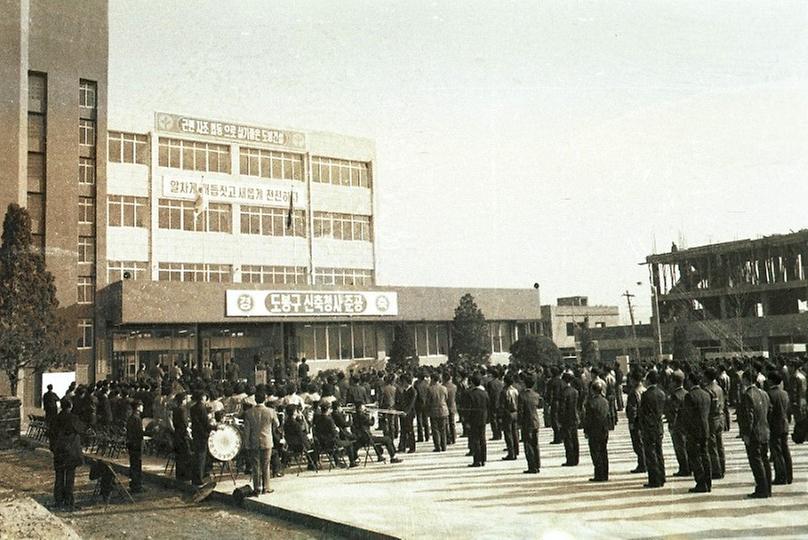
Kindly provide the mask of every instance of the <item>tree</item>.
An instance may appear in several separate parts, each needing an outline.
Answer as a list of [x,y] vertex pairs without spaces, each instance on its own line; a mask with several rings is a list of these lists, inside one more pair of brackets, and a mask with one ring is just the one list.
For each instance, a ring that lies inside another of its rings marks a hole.
[[455,310],[455,315],[451,325],[452,345],[450,351],[449,361],[455,364],[464,360],[476,363],[488,364],[490,355],[490,334],[484,315],[477,305],[472,295],[468,293],[461,297],[459,304]]
[[419,361],[415,348],[412,332],[410,328],[403,323],[397,323],[393,329],[394,334],[389,355],[389,359],[387,363],[387,368],[394,371],[412,369],[418,367]]
[[527,335],[520,338],[512,344],[510,349],[511,357],[511,363],[522,369],[538,366],[556,365],[562,363],[562,355],[559,349],[551,339],[545,336],[535,335]]
[[12,395],[16,395],[20,370],[28,368],[39,374],[52,366],[68,363],[74,358],[68,351],[69,339],[63,322],[57,314],[58,304],[53,277],[45,268],[44,256],[31,247],[31,221],[27,210],[13,203],[8,206],[3,225],[2,240],[0,247],[0,366],[8,377]]
[[589,318],[585,317],[584,321],[579,330],[579,339],[580,359],[583,364],[588,365],[594,365],[598,359],[598,350],[592,336],[589,324]]
[[673,350],[673,359],[679,361],[691,361],[699,358],[699,353],[693,345],[690,339],[688,329],[687,322],[680,322],[674,327],[672,344]]

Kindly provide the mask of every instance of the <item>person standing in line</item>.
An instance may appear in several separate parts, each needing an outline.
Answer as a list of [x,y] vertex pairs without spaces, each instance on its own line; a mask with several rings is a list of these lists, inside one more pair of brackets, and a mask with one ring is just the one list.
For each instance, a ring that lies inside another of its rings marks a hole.
[[[540,470],[540,453],[538,441],[538,433],[540,425],[538,410],[540,402],[540,395],[533,390],[534,382],[532,375],[526,373],[523,378],[525,388],[518,395],[517,415],[519,424],[522,430],[522,437],[524,441],[525,455],[528,468],[523,473],[528,474],[538,474]],[[514,440],[518,445],[518,434],[515,434]]]
[[430,435],[430,430],[428,418],[427,401],[427,390],[429,386],[429,382],[423,371],[418,374],[417,380],[414,384],[418,397],[415,408],[417,424],[417,442],[429,441]]
[[42,401],[45,414],[45,420],[47,425],[50,427],[58,414],[58,406],[59,398],[55,392],[53,392],[53,384],[47,384],[47,391],[43,394]]
[[771,403],[771,408],[768,418],[770,433],[770,440],[771,454],[774,467],[774,476],[773,485],[784,485],[793,483],[793,465],[788,443],[789,426],[788,417],[789,398],[783,387],[782,376],[774,370],[768,375],[769,388],[768,393]]
[[506,446],[507,454],[502,460],[507,461],[516,460],[519,452],[519,433],[518,422],[519,400],[519,392],[513,385],[513,378],[510,373],[504,376],[504,385],[500,398],[501,403],[499,408],[502,416],[502,427]]
[[486,389],[489,399],[489,409],[488,416],[492,432],[492,436],[491,440],[502,440],[502,431],[500,423],[500,396],[503,388],[502,373],[495,365],[490,368],[491,379],[486,385]]
[[756,385],[757,375],[754,370],[750,369],[743,372],[743,378],[746,388],[742,397],[741,410],[739,416],[739,425],[747,453],[748,460],[755,480],[755,491],[746,497],[750,498],[767,498],[771,496],[771,468],[768,456],[770,433],[768,419],[772,406],[768,395]]
[[434,447],[433,452],[442,452],[446,451],[446,420],[449,416],[447,401],[447,390],[440,382],[439,377],[436,375],[431,378],[431,383],[427,389],[426,396],[426,409],[430,419]]
[[139,493],[143,491],[142,482],[142,448],[143,438],[142,415],[144,407],[140,400],[134,400],[131,405],[132,409],[132,414],[127,418],[126,427],[126,441],[127,451],[129,458],[129,475],[130,479],[129,488],[131,493]]
[[563,387],[560,398],[558,401],[559,405],[558,420],[562,439],[565,449],[565,461],[561,466],[577,466],[579,462],[578,417],[578,391],[571,385],[574,377],[572,373],[565,372],[562,377]]
[[473,463],[468,467],[480,467],[484,466],[487,458],[486,437],[486,433],[487,415],[489,407],[489,398],[482,384],[480,375],[475,373],[471,378],[471,383],[472,387],[469,391],[468,396],[468,404],[469,442],[473,458]]
[[456,422],[457,406],[456,401],[457,391],[457,387],[453,381],[451,373],[447,371],[443,373],[443,384],[447,391],[447,405],[449,413],[447,421],[447,444],[452,445],[456,443],[457,436],[456,431]]
[[670,376],[672,389],[668,397],[665,408],[668,427],[675,453],[678,465],[678,470],[672,475],[676,477],[689,477],[691,474],[688,458],[687,449],[687,444],[686,423],[684,411],[684,404],[687,393],[683,385],[684,382],[683,373],[679,371],[673,371]]
[[724,477],[725,465],[725,456],[722,439],[724,428],[723,423],[724,417],[725,395],[722,389],[716,380],[717,375],[715,369],[708,367],[705,371],[705,389],[711,396],[709,449],[711,462],[712,479],[720,479]]
[[664,391],[658,384],[658,373],[652,370],[645,376],[648,386],[641,399],[639,410],[639,418],[641,425],[641,433],[648,476],[648,482],[643,486],[649,488],[656,488],[664,486],[666,479],[664,457],[662,450],[662,442],[664,433],[663,420],[663,413],[665,409],[666,396]]
[[414,423],[416,414],[415,410],[418,397],[417,391],[413,385],[410,375],[405,373],[400,379],[403,387],[398,404],[398,410],[403,413],[400,417],[401,434],[400,434],[398,450],[400,452],[414,453],[416,449],[416,439],[414,429]]
[[626,407],[626,413],[629,429],[633,450],[637,457],[637,467],[629,472],[633,473],[646,473],[646,467],[645,452],[643,446],[643,442],[639,417],[639,408],[642,394],[645,390],[641,380],[640,372],[632,371],[629,376],[629,383],[630,389],[627,400]]
[[207,397],[205,391],[196,391],[194,394],[194,403],[191,408],[190,412],[193,447],[194,462],[192,472],[192,481],[194,485],[198,487],[204,485],[204,480],[207,475],[207,445],[209,436],[212,428],[206,405]]
[[608,482],[609,471],[608,452],[607,447],[612,415],[609,401],[603,396],[604,386],[601,381],[595,380],[590,387],[590,396],[585,405],[586,411],[584,418],[584,432],[586,436],[594,469],[594,476],[588,480],[594,482]]

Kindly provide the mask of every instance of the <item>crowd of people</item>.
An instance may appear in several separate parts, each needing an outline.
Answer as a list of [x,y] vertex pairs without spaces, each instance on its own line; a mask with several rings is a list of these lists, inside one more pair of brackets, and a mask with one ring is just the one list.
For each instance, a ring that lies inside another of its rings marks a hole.
[[[416,444],[432,442],[432,451],[439,454],[465,437],[471,467],[484,467],[488,461],[487,434],[505,443],[505,461],[517,460],[523,448],[527,474],[538,474],[542,468],[538,433],[542,424],[553,432],[551,444],[564,445],[565,467],[579,466],[579,430],[584,432],[594,470],[591,482],[606,482],[609,478],[608,435],[624,416],[638,463],[631,473],[647,473],[646,488],[664,487],[667,475],[662,443],[667,422],[678,468],[674,476],[693,476],[695,485],[690,492],[711,492],[712,482],[724,477],[726,466],[722,439],[735,415],[755,482],[754,498],[770,497],[773,486],[793,482],[789,442],[790,421],[803,431],[807,421],[805,359],[785,361],[759,358],[704,362],[641,362],[624,374],[619,364],[586,364],[485,366],[467,363],[395,370],[326,371],[311,377],[304,359],[294,372],[275,370],[269,384],[248,385],[240,376],[234,362],[219,370],[225,377],[218,380],[208,364],[199,369],[184,366],[141,368],[134,379],[123,381],[98,381],[94,386],[73,385],[61,399],[49,389],[43,399],[56,472],[54,495],[57,505],[74,506],[72,487],[75,467],[82,463],[82,442],[88,433],[115,426],[124,431],[130,462],[130,489],[142,490],[141,461],[144,433],[174,456],[177,480],[204,486],[212,469],[207,440],[212,430],[225,424],[239,425],[243,446],[238,464],[252,475],[253,495],[271,492],[270,478],[283,475],[283,467],[296,457],[314,469],[324,454],[338,466],[356,467],[361,450],[373,451],[379,461],[401,462],[399,454],[416,452]],[[377,407],[378,429],[374,431],[374,416],[366,409],[370,403]],[[109,498],[110,484],[102,481],[102,496]]]

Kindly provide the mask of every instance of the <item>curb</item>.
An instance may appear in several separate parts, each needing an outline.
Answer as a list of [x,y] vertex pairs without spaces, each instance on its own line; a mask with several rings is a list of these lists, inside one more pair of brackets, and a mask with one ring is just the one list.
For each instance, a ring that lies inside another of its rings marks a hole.
[[[268,504],[249,498],[245,499],[241,505],[237,504],[231,495],[215,491],[207,498],[229,506],[244,508],[251,512],[282,519],[289,522],[325,532],[356,540],[400,540],[400,538],[368,529]],[[182,492],[189,495],[195,493],[195,488],[187,483],[178,481],[172,478],[151,472],[143,471],[142,476],[143,480],[164,488]],[[128,477],[129,467],[110,460],[101,459],[91,454],[83,453],[86,462],[91,463],[102,461],[111,465],[115,472]],[[19,440],[25,445],[51,453],[48,446],[44,443],[21,436]]]

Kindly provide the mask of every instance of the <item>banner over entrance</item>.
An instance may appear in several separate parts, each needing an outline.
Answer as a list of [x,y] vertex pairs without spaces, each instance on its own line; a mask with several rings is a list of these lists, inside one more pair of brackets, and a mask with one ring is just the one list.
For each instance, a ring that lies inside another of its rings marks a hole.
[[266,290],[226,290],[226,317],[295,316],[398,316],[397,292],[359,291],[324,291]]

